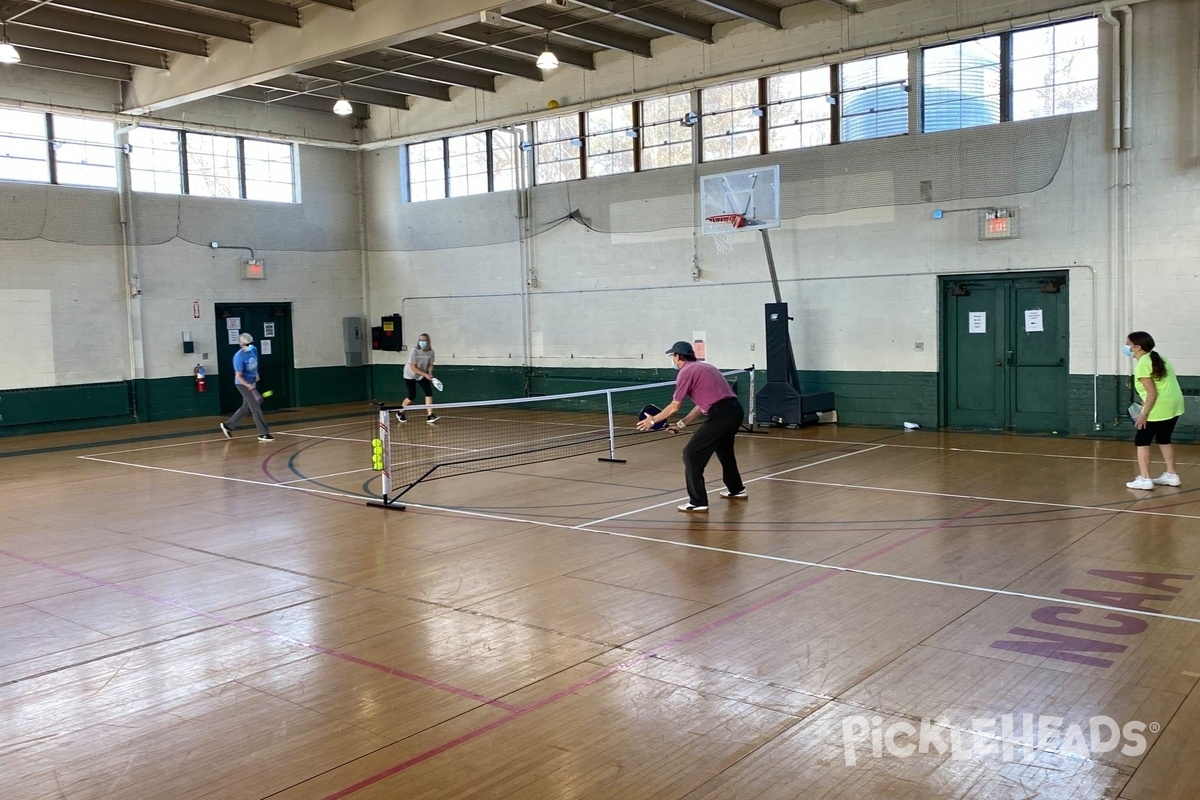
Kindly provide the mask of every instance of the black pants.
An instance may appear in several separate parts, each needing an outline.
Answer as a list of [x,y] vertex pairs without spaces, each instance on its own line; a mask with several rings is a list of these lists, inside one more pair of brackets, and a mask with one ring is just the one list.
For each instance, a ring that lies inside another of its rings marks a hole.
[[711,407],[705,420],[691,437],[683,452],[687,488],[691,505],[708,506],[708,500],[704,477],[704,470],[714,452],[722,466],[723,478],[726,488],[732,493],[740,492],[745,488],[738,469],[734,449],[735,436],[744,418],[744,411],[737,398],[727,398],[716,403]]

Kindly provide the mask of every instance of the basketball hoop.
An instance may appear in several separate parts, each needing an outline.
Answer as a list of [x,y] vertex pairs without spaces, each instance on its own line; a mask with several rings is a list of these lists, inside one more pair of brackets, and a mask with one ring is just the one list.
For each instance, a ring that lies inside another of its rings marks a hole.
[[735,230],[745,227],[746,219],[743,214],[735,213],[727,213],[705,217],[706,226],[718,252],[723,255],[729,254],[732,250],[732,235]]

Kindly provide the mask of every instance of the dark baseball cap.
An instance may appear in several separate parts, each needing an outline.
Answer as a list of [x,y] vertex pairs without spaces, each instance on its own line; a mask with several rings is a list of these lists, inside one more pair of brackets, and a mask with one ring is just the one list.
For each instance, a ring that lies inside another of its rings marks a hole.
[[675,354],[689,356],[694,356],[695,354],[693,347],[688,341],[677,341],[664,353],[669,354]]

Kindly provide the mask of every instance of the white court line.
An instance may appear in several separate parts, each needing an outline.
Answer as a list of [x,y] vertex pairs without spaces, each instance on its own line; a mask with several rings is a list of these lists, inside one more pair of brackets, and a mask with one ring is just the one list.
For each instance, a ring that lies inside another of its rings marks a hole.
[[[1169,512],[1050,502],[972,495],[966,495],[884,487],[793,479],[785,479],[772,476],[763,476],[765,478],[782,482],[813,485],[834,488],[853,489],[967,500],[974,500],[1023,505],[1043,506],[1055,508],[1096,511],[1115,514],[1119,513],[1168,517],[1186,519],[1200,519],[1200,515],[1194,515]],[[1139,502],[1132,499],[1127,502]]]
[[370,445],[370,440],[344,437],[326,436],[298,433],[287,431],[280,431],[276,430],[273,435],[280,436],[289,436],[297,438],[320,440],[353,442],[359,444]]
[[210,439],[191,440],[169,444],[151,446],[114,451],[106,451],[98,453],[89,454],[89,456],[98,456],[113,455],[148,451],[153,450],[201,444],[209,442],[215,442],[219,443],[227,440],[222,437],[215,437]]
[[[657,538],[644,535],[540,521],[444,507],[405,503],[409,507],[459,514],[479,518],[573,531],[589,532],[657,544],[667,545],[807,567],[954,589],[1006,596],[1015,598],[1143,616],[1154,619],[1165,619],[1200,625],[1200,618],[1118,607],[1067,598],[1027,593],[970,584],[949,582],[810,561]],[[641,509],[647,511],[659,508],[661,503]],[[900,533],[913,529],[901,529]]]
[[[888,443],[862,442],[801,438],[781,439],[775,441],[802,442],[811,442],[831,444],[866,446],[870,445],[895,448],[927,450],[937,452],[953,452],[1018,456],[1027,456],[1095,461],[1108,461],[1124,463],[1136,462],[1136,458],[1120,458],[1034,452],[1028,452],[934,446],[926,445],[912,445]],[[1177,464],[1192,466],[1196,462],[1177,461]],[[755,441],[772,441],[770,440],[755,439]]]
[[[818,461],[801,465],[768,475],[757,477],[745,482],[747,484],[815,466],[844,458],[869,452],[883,445],[879,445],[866,450],[861,450],[850,453],[846,453]],[[614,515],[573,527],[577,529],[585,529],[585,526],[602,524],[606,522],[622,518],[631,515],[673,504],[679,502],[679,498],[652,505],[645,508]],[[685,496],[684,500],[690,499]]]
[[362,495],[355,495],[331,491],[312,489],[278,483],[215,475],[176,469],[154,466],[119,461],[84,455],[76,458],[97,462],[124,466],[153,471],[157,471],[188,476],[228,481],[272,488],[279,488],[321,495],[328,495],[362,501],[371,499]]
[[265,484],[268,485],[276,485],[287,486],[292,484],[303,483],[309,481],[317,481],[329,478],[336,477],[370,471],[374,471],[373,468],[359,468],[357,469],[323,475],[300,478],[286,481],[281,481],[276,484]]
[[[1008,590],[886,573],[757,553],[734,550],[616,531],[609,531],[591,527],[575,526],[451,508],[404,502],[405,506],[473,517],[562,530],[594,533],[656,544],[687,548],[813,568],[963,590],[1114,612],[1199,624],[1200,618],[1196,618],[1117,607],[1065,598],[1018,592]],[[362,501],[370,499],[364,496],[272,483],[122,462],[79,455],[79,459],[156,471],[277,488]],[[641,510],[646,511],[662,506],[657,504]],[[801,465],[793,469],[801,469],[811,465]]]

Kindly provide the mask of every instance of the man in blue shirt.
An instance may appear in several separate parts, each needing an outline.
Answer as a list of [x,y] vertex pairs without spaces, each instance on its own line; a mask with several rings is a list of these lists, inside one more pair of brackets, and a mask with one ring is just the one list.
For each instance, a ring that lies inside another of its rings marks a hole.
[[253,345],[254,337],[248,333],[242,333],[239,338],[240,349],[233,356],[233,364],[235,385],[243,399],[243,403],[227,422],[220,423],[220,428],[225,438],[232,438],[232,431],[247,414],[251,414],[259,433],[258,440],[262,442],[275,441],[264,420],[261,408],[261,398],[256,389],[258,378],[258,351]]

